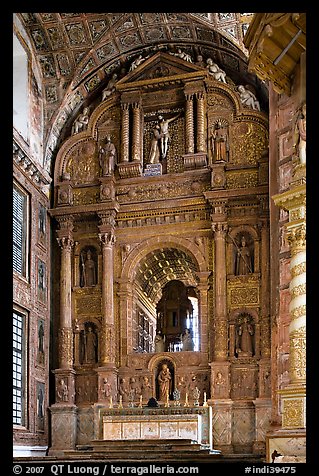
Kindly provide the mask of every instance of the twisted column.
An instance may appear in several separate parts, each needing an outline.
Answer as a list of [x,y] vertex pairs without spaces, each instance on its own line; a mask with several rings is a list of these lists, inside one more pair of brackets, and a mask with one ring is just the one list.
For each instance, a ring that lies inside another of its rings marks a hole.
[[197,105],[197,152],[206,152],[205,129],[205,118],[204,99],[204,95],[203,91],[196,93]]
[[222,361],[227,359],[228,353],[227,312],[226,287],[226,235],[228,228],[228,224],[224,223],[212,223],[212,229],[214,233],[215,251],[215,270],[214,268],[215,276],[215,324],[214,335],[215,339],[214,346],[214,356],[215,360]]
[[186,100],[185,123],[185,127],[186,149],[186,153],[194,153],[194,129],[193,106],[193,94],[189,94],[187,93],[185,94]]
[[141,159],[141,146],[140,142],[141,136],[141,130],[140,111],[141,113],[140,104],[136,102],[132,104],[133,114],[133,128],[132,149],[132,157],[133,161],[140,161]]
[[122,120],[121,139],[122,147],[121,162],[128,162],[129,160],[129,104],[123,102],[121,106],[122,110]]
[[289,287],[291,296],[291,300],[289,308],[291,319],[289,329],[290,351],[290,380],[291,384],[304,384],[306,379],[306,227],[303,223],[302,225],[288,229],[288,239],[291,249],[291,259],[290,263],[291,279]]

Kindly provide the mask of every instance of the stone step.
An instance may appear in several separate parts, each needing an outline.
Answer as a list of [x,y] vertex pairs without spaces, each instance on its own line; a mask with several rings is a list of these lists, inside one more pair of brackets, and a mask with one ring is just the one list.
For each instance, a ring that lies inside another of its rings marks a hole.
[[149,438],[147,439],[132,439],[112,440],[108,440],[102,439],[92,440],[89,446],[103,445],[107,444],[111,444],[114,446],[122,447],[120,446],[140,447],[141,445],[145,446],[164,445],[171,445],[178,444],[179,446],[183,445],[198,444],[197,441],[192,439],[174,438],[159,439],[155,438]]

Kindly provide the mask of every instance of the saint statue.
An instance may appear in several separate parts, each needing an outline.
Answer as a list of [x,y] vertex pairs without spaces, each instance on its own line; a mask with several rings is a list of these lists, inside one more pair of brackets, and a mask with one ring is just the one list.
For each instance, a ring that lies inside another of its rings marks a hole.
[[102,171],[102,175],[105,176],[111,175],[114,169],[116,163],[117,157],[116,147],[111,140],[109,133],[106,137],[105,144],[101,144],[99,151],[99,161]]
[[154,340],[155,348],[155,352],[165,352],[165,337],[159,329],[156,333],[155,339]]
[[252,356],[253,354],[253,338],[254,330],[253,326],[249,321],[249,319],[246,315],[243,319],[242,323],[239,325],[238,330],[239,341],[238,343],[239,347],[238,349],[238,353],[243,353],[248,356]]
[[129,396],[129,390],[130,390],[127,382],[125,378],[126,377],[124,377],[120,379],[119,388],[119,393],[122,398],[123,403],[126,402],[128,402]]
[[157,163],[159,163],[160,155],[159,140],[160,142],[160,128],[159,124],[157,124],[152,131],[153,135],[150,146],[150,150],[149,154],[148,163],[152,164]]
[[216,125],[212,128],[211,143],[211,148],[214,161],[227,161],[229,150],[228,135],[227,128],[223,126],[222,122],[218,121]]
[[81,255],[82,269],[81,282],[81,286],[95,286],[97,282],[96,275],[96,267],[95,262],[92,257],[92,253],[89,249],[86,255],[86,259],[84,263],[83,252]]
[[141,393],[143,401],[148,401],[152,396],[152,387],[147,376],[144,376],[143,379],[141,387]]
[[84,333],[84,362],[87,363],[95,363],[96,361],[97,338],[97,337],[91,326],[89,326],[87,330],[88,331]]
[[246,241],[244,236],[242,236],[241,241],[241,247],[237,249],[236,265],[235,274],[238,275],[245,275],[252,272],[252,268],[251,257],[249,249],[246,245]]
[[170,371],[167,365],[168,364],[162,364],[162,368],[158,375],[159,391],[159,400],[164,401],[168,400],[167,399],[167,395],[169,395],[171,391],[171,381],[172,379]]
[[215,378],[214,383],[214,397],[219,397],[223,396],[223,391],[226,381],[225,383],[225,378],[223,377],[222,372],[218,371]]
[[295,125],[293,143],[294,148],[299,158],[300,164],[305,165],[306,163],[306,103],[304,103],[299,114]]

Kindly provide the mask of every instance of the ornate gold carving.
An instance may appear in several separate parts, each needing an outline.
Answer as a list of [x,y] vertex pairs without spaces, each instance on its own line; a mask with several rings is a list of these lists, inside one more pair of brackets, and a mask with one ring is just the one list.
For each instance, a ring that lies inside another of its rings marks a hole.
[[291,289],[290,293],[292,298],[294,298],[301,295],[306,294],[306,284],[301,284]]
[[96,142],[92,140],[84,143],[79,143],[73,150],[67,163],[65,170],[68,173],[70,173],[71,178],[75,184],[84,183],[89,183],[94,181],[99,175],[100,169],[96,153]]
[[306,261],[295,266],[290,270],[291,276],[293,278],[297,276],[306,272]]
[[306,305],[302,305],[302,306],[297,307],[294,309],[290,311],[291,318],[294,319],[298,318],[302,316],[306,316]]
[[91,204],[99,202],[99,196],[100,194],[98,189],[94,188],[83,188],[81,189],[74,189],[73,192],[73,205],[84,205]]
[[283,399],[283,413],[282,426],[285,428],[300,428],[304,427],[304,414],[305,412],[304,399],[300,398],[291,398],[289,399]]
[[231,308],[246,306],[258,306],[260,301],[259,296],[259,287],[253,286],[249,286],[245,287],[228,287],[227,293],[228,297],[228,306]]
[[77,295],[76,300],[76,310],[77,316],[84,315],[100,315],[101,313],[101,298],[102,297],[89,295],[89,296],[78,297]]
[[236,164],[257,164],[258,160],[261,156],[262,152],[268,147],[268,136],[267,129],[259,123],[250,122],[246,121],[246,122],[241,121],[233,124],[231,129],[232,145],[232,153],[230,158],[230,162]]
[[302,223],[302,224],[296,227],[290,228],[287,227],[287,236],[289,244],[290,244],[291,250],[292,255],[294,255],[300,251],[304,250],[306,246],[306,227],[305,223]]
[[226,189],[237,188],[247,188],[254,187],[258,185],[258,170],[240,171],[226,171]]
[[290,342],[290,375],[293,382],[306,379],[306,327],[304,326],[300,328],[291,332],[289,336]]
[[62,367],[61,363],[66,364],[67,367],[71,367],[73,363],[73,332],[72,328],[62,328],[59,332],[59,352],[60,364]]

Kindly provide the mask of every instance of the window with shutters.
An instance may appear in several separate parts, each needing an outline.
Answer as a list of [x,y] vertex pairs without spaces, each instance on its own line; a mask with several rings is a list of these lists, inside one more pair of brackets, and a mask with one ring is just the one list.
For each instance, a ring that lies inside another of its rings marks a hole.
[[21,426],[26,426],[26,337],[26,314],[20,313],[13,309],[13,424]]
[[28,239],[28,194],[21,189],[17,184],[14,184],[13,189],[13,270],[26,278],[28,277],[27,253]]

